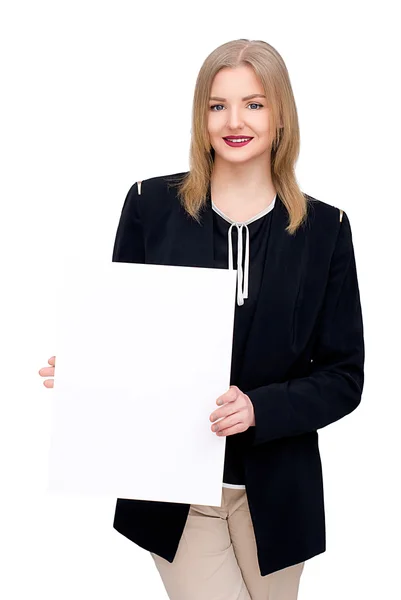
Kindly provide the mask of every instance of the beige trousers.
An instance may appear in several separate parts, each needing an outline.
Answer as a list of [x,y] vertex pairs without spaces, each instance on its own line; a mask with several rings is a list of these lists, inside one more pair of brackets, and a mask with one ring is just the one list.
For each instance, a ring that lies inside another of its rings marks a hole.
[[260,573],[257,557],[256,543],[245,489],[222,488],[222,507],[191,505],[188,517],[173,564],[155,554],[151,553],[170,600],[297,600],[300,579],[304,566],[303,562],[262,577]]

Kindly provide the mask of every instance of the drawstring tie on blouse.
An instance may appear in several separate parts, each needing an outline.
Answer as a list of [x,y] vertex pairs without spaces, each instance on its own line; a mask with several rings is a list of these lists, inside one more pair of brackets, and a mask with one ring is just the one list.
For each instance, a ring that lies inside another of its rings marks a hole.
[[[250,219],[245,222],[240,223],[232,220],[228,217],[212,202],[213,210],[217,213],[224,219],[231,224],[228,231],[228,268],[234,271],[233,262],[233,253],[232,234],[233,226],[237,228],[238,235],[237,252],[237,303],[240,307],[244,304],[244,300],[248,298],[249,278],[249,252],[250,242],[248,225],[259,219],[271,211],[274,207],[277,195],[276,194],[272,201],[268,207]],[[243,228],[246,232],[245,253],[245,257],[244,268],[242,267],[243,257]]]
[[[249,231],[248,227],[245,223],[239,224],[235,222],[231,224],[231,225],[228,231],[229,259],[229,269],[233,270],[232,228],[237,227],[238,234],[237,263],[237,302],[240,306],[244,304],[244,299],[248,299],[249,271]],[[246,234],[245,256],[244,271],[242,267],[243,255],[243,240],[242,229],[245,228]]]

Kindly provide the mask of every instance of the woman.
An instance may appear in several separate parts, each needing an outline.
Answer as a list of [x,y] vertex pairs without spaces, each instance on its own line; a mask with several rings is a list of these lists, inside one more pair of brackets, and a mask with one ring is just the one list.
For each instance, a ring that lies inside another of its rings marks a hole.
[[[179,600],[296,600],[304,561],[326,550],[323,486],[317,431],[350,413],[360,404],[364,379],[364,346],[362,317],[350,222],[344,211],[301,192],[294,173],[300,142],[296,107],[287,70],[279,53],[266,42],[240,39],[224,44],[212,52],[201,67],[195,87],[189,172],[151,178],[134,184],[127,194],[119,221],[113,253],[113,261],[238,269],[230,388],[217,399],[217,408],[210,417],[212,433],[227,437],[221,507],[122,499],[117,499],[114,528],[132,541],[151,552],[170,599]],[[40,370],[41,376],[54,376],[54,357],[48,361],[52,366]],[[43,382],[50,388],[54,381]]]

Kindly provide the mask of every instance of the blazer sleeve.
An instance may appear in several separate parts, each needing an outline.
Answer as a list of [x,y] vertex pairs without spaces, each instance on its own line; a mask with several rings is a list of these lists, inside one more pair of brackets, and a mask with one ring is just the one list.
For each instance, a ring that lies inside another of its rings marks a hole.
[[350,222],[344,211],[331,261],[327,287],[320,317],[317,324],[318,328],[311,366],[312,370],[308,376],[271,384],[246,392],[254,406],[255,422],[252,444],[254,446],[282,437],[299,435],[325,427],[352,412],[360,404],[364,381],[364,343],[362,315],[355,259]]
[[145,252],[143,230],[140,215],[140,199],[136,182],[129,190],[125,199],[118,224],[112,255],[112,262],[120,262],[145,263]]

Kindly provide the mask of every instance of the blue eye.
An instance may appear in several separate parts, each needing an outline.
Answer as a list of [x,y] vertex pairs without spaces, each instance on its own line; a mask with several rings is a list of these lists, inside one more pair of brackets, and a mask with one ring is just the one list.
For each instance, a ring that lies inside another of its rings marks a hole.
[[[220,110],[213,110],[223,106],[222,104],[218,104],[216,105],[212,105],[209,109],[215,112],[220,112]],[[258,109],[263,107],[264,106],[259,103],[251,103],[247,106],[257,106],[258,108]]]

